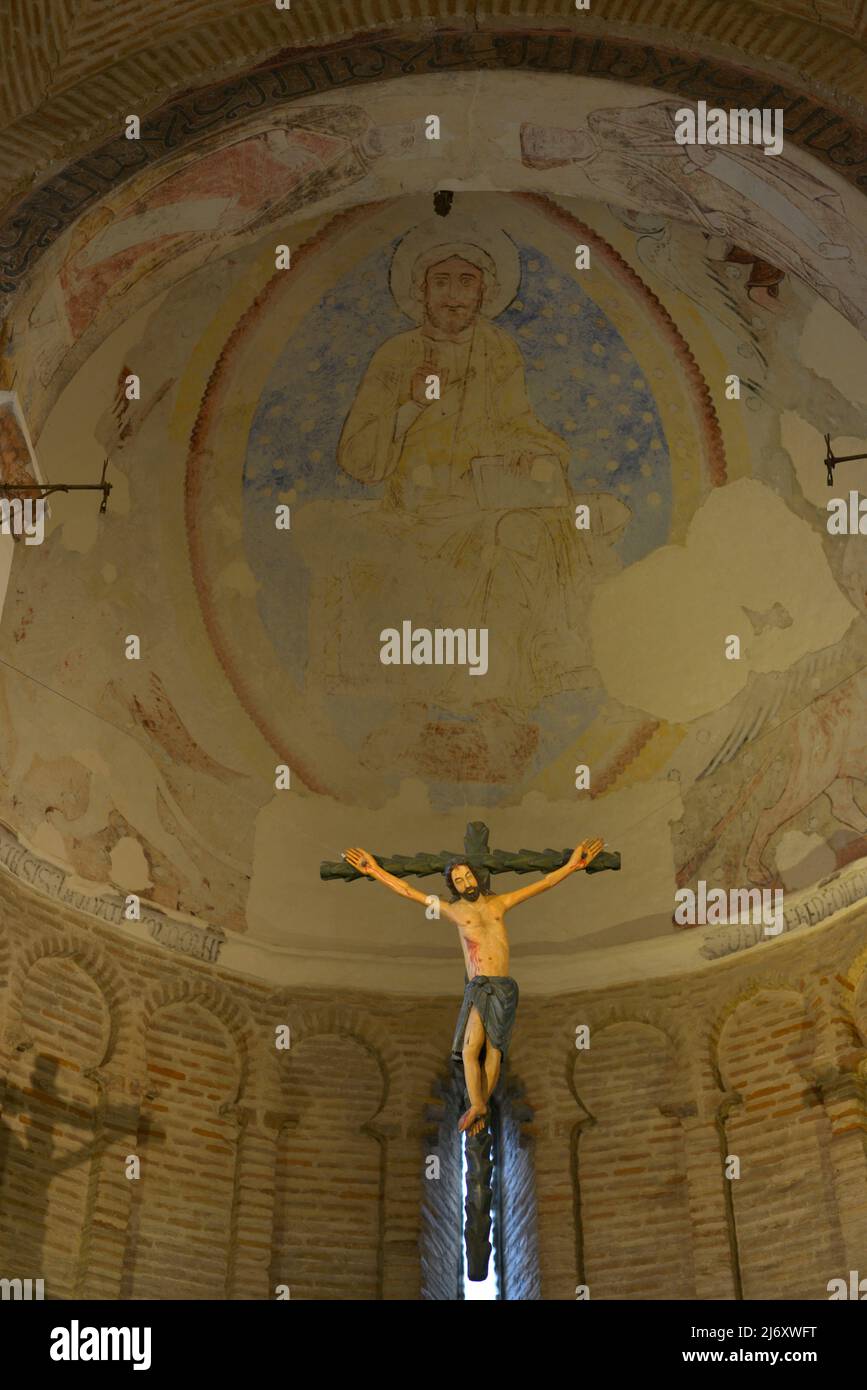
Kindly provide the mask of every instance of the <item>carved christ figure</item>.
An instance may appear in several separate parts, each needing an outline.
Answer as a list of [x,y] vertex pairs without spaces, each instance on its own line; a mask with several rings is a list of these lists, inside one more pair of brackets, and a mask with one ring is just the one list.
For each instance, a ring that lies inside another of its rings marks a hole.
[[[459,1121],[458,1129],[474,1136],[486,1126],[488,1103],[499,1078],[501,1062],[509,1046],[519,995],[517,982],[508,975],[509,945],[504,919],[506,912],[531,898],[556,886],[576,871],[585,869],[604,846],[599,838],[579,843],[565,866],[518,890],[494,895],[470,865],[461,859],[452,860],[443,873],[453,897],[450,902],[441,904],[441,912],[457,926],[466,965],[467,982],[453,1042],[452,1056],[462,1059],[470,1105]],[[398,894],[425,906],[429,897],[383,869],[370,853],[355,847],[342,856],[356,870],[379,881]]]

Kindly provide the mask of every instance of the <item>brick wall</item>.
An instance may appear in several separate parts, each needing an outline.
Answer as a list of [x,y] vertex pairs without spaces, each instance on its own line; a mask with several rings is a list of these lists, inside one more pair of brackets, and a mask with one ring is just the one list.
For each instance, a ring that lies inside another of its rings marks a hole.
[[593,1032],[590,1049],[576,1053],[575,1088],[587,1117],[576,1133],[576,1166],[580,1200],[576,1206],[584,1257],[584,1276],[593,1297],[616,1298],[654,1297],[672,1299],[693,1297],[694,1287],[684,1134],[674,1111],[680,1097],[681,1082],[674,1045],[660,1030],[641,1023],[621,1022]]
[[368,1126],[380,1109],[386,1079],[376,1059],[357,1040],[332,1034],[303,1040],[287,1060],[287,1094],[293,1115],[279,1135],[276,1168],[272,1284],[286,1283],[293,1299],[375,1299],[380,1296],[381,1276],[385,1145]]
[[158,1009],[148,1022],[145,1044],[147,1087],[139,1113],[135,1151],[141,1162],[141,1178],[129,1182],[131,1201],[129,1232],[124,1264],[124,1296],[135,1298],[223,1298],[230,1253],[230,1223],[225,1219],[233,1205],[237,1123],[222,1110],[234,1100],[241,1074],[237,1044],[221,1021],[197,1003],[188,1002]]
[[741,1177],[731,1186],[745,1298],[810,1298],[814,1293],[816,1271],[827,1271],[828,1280],[841,1272],[845,1259],[831,1170],[831,1128],[819,1092],[808,1072],[817,1047],[816,1026],[803,996],[787,991],[762,992],[739,1004],[725,1022],[718,1046],[723,1084],[740,1097],[729,1113],[725,1127],[728,1149],[741,1163]]
[[[134,940],[0,873],[0,1277],[45,1277],[48,1297],[274,1298],[276,1284],[287,1284],[293,1299],[455,1298],[460,1250],[459,1149],[453,1129],[461,1103],[447,1063],[458,997],[439,998],[278,989]],[[501,1099],[504,1297],[574,1299],[577,1285],[589,1284],[591,1298],[827,1298],[826,1281],[863,1267],[867,1245],[867,966],[863,912],[713,964],[697,975],[543,998],[523,996]],[[288,1022],[293,1046],[278,1052],[274,1030]],[[575,1029],[590,1025],[590,1050],[575,1049]],[[740,1158],[740,1178],[725,1179],[725,1155]],[[440,1158],[439,1179],[425,1177],[428,1155]],[[130,1154],[140,1159],[141,1177],[125,1176]]]
[[0,1250],[15,1249],[22,1277],[43,1277],[58,1297],[74,1297],[79,1289],[80,1259],[87,1257],[79,1236],[89,1228],[91,1182],[98,1160],[98,1085],[86,1073],[99,1062],[109,1031],[109,1012],[101,992],[89,975],[70,959],[37,960],[21,979],[21,1022],[33,1041],[28,1052],[14,1052],[7,1069],[7,1103],[4,1108],[3,1185],[0,1206]]

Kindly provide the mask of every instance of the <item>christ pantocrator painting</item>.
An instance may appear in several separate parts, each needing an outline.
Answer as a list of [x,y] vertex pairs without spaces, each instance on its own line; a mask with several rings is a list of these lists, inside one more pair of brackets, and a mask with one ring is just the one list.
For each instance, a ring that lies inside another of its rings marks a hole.
[[[469,864],[457,858],[443,872],[453,896],[450,902],[440,904],[440,912],[457,926],[466,965],[467,982],[454,1036],[452,1056],[462,1059],[470,1105],[459,1121],[459,1129],[473,1136],[486,1127],[488,1102],[496,1086],[503,1058],[508,1050],[519,997],[518,983],[508,975],[509,945],[504,919],[510,909],[558,885],[573,873],[586,868],[604,847],[602,839],[589,839],[578,845],[564,866],[521,889],[501,894],[490,893]],[[373,855],[356,847],[342,856],[354,869],[384,884],[396,893],[426,907],[429,897],[380,867]]]
[[[394,681],[379,663],[379,648],[370,635],[395,624],[395,575],[399,578],[400,617],[410,616],[417,626],[434,628],[444,619],[469,627],[493,626],[496,655],[484,695],[523,712],[563,687],[581,686],[590,660],[585,617],[591,584],[621,565],[614,547],[632,513],[609,492],[574,494],[569,482],[570,446],[539,418],[529,397],[523,355],[511,333],[493,322],[518,295],[522,275],[517,247],[500,227],[450,223],[448,241],[442,228],[423,224],[405,235],[393,255],[388,284],[397,307],[417,325],[386,340],[370,358],[343,426],[337,453],[338,468],[361,484],[383,487],[380,499],[342,502],[341,550],[311,611],[328,610],[330,621],[317,620],[310,636],[312,668],[329,689],[391,695]],[[457,713],[467,713],[479,696],[462,674],[446,669],[427,674],[423,695]],[[310,567],[325,530],[304,531],[320,514],[314,502],[300,518],[299,543],[309,549]],[[576,530],[575,507],[578,500],[592,504],[593,528]],[[333,503],[320,523],[333,538]]]
[[[489,457],[530,466],[543,459],[569,461],[565,442],[540,422],[527,397],[523,361],[512,336],[489,320],[504,296],[494,259],[484,248],[465,241],[443,242],[420,251],[410,266],[409,300],[423,315],[420,325],[385,342],[372,357],[343,430],[338,453],[340,467],[363,482],[387,481],[390,503],[410,510],[461,497],[471,506],[478,506],[475,461]],[[440,378],[440,398],[432,400],[425,393],[426,378],[432,373]]]

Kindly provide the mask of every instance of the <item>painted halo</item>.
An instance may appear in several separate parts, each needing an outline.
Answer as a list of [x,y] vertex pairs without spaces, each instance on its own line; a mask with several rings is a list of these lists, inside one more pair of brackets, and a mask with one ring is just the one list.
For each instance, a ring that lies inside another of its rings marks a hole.
[[486,294],[481,309],[483,315],[492,319],[502,313],[516,297],[520,282],[520,260],[517,248],[512,240],[503,230],[489,227],[482,228],[470,219],[453,220],[450,216],[447,222],[438,219],[415,228],[402,239],[396,250],[391,264],[389,281],[392,297],[403,313],[416,324],[423,320],[423,304],[414,291],[413,270],[420,257],[441,252],[430,264],[459,255],[495,272],[495,288]]

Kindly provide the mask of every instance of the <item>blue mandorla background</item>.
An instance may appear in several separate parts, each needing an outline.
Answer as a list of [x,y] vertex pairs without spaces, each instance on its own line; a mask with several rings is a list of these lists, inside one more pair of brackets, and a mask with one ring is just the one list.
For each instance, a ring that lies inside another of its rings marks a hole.
[[[337,465],[337,444],[345,420],[372,354],[389,338],[413,326],[394,303],[389,288],[389,266],[400,237],[359,262],[306,316],[273,365],[249,434],[243,481],[243,532],[246,557],[258,585],[258,612],[283,668],[296,682],[303,684],[307,653],[308,573],[297,552],[274,526],[274,507],[279,494],[294,491],[293,507],[321,499],[379,498],[383,485],[367,486],[349,477]],[[530,401],[536,413],[570,447],[570,482],[574,492],[608,491],[627,504],[633,514],[616,548],[625,567],[667,541],[671,511],[670,459],[652,389],[616,327],[583,288],[536,247],[519,243],[521,278],[517,298],[495,321],[521,346]],[[533,765],[541,768],[561,744],[565,729],[572,735],[594,718],[602,692],[579,691],[550,697],[533,713],[541,734]],[[354,735],[381,723],[386,711],[371,709],[366,719],[356,695],[353,700]],[[322,696],[340,725],[343,696]]]

